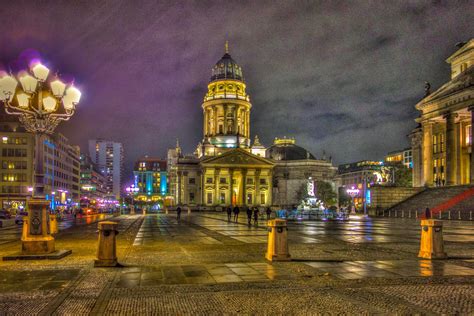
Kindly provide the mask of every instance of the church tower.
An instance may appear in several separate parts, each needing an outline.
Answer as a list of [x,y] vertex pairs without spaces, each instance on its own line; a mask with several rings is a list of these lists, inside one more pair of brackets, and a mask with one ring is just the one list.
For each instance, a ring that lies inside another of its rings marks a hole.
[[241,67],[233,60],[229,53],[228,44],[226,41],[225,48],[225,53],[221,59],[216,63],[212,70],[212,74],[204,100],[202,105],[204,118],[203,135],[203,154],[206,156],[213,156],[233,148],[241,148],[249,150],[250,144],[250,113],[251,105],[249,96],[246,92],[246,85],[243,76]]

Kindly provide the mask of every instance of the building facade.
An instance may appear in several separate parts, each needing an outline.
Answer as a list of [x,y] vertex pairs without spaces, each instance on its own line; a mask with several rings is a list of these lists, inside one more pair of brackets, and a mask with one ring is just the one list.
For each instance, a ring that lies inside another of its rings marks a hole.
[[168,185],[168,179],[167,162],[159,158],[144,156],[135,162],[134,169],[134,184],[138,191],[134,194],[134,199],[139,202],[145,203],[167,205]]
[[[275,165],[273,172],[273,196],[274,204],[284,207],[290,207],[293,205],[298,205],[301,201],[300,194],[301,190],[306,190],[307,184],[310,178],[313,182],[323,181],[329,183],[337,193],[337,188],[334,179],[337,173],[337,168],[333,166],[331,159],[327,159],[323,156],[321,159],[317,159],[314,155],[305,149],[296,145],[296,140],[291,138],[275,138],[273,145],[266,150],[266,157],[272,160]],[[317,195],[317,185],[315,194]]]
[[[168,150],[168,162],[170,193],[175,205],[196,205],[208,207],[235,205],[260,206],[270,206],[275,204],[274,189],[276,182],[279,205],[289,205],[288,199],[294,199],[294,194],[283,190],[293,178],[315,175],[319,178],[330,179],[336,171],[329,162],[316,159],[304,149],[304,157],[296,159],[276,159],[272,154],[277,148],[272,148],[269,153],[256,136],[252,145],[250,134],[251,105],[241,67],[231,58],[226,44],[225,54],[212,69],[212,73],[202,105],[203,113],[203,139],[198,145],[193,155],[183,155],[178,143],[176,148]],[[277,182],[274,181],[275,169],[278,173]],[[291,179],[283,178],[286,174],[291,174]],[[309,177],[300,179],[306,183]],[[289,182],[283,186],[284,181]]]
[[390,152],[386,155],[384,160],[386,164],[401,164],[405,166],[407,168],[413,168],[412,157],[412,149],[411,147],[400,150]]
[[99,169],[106,178],[106,184],[107,194],[115,197],[115,199],[119,200],[122,192],[123,166],[124,153],[122,144],[121,143],[99,139],[89,140],[89,154],[93,162],[97,165]]
[[[26,132],[14,118],[4,115],[0,117],[0,135],[1,139],[0,146],[1,172],[0,183],[0,204],[1,208],[16,210],[24,208],[33,188],[34,156],[35,140],[33,135]],[[47,199],[51,201],[51,207],[55,208],[62,207],[72,207],[79,202],[80,192],[80,164],[79,160],[80,152],[79,147],[70,145],[66,137],[58,133],[44,138],[44,188]]]
[[92,160],[88,154],[81,154],[80,159],[80,171],[81,199],[85,198],[89,200],[95,200],[104,199],[107,194],[106,182],[106,178],[101,172],[96,164],[94,164]]
[[420,113],[420,117],[415,120],[419,125],[410,133],[413,155],[413,183],[415,187],[424,186],[455,185],[474,184],[474,161],[472,135],[472,127],[474,123],[474,38],[468,42],[459,45],[459,49],[445,61],[451,66],[451,79],[434,92],[430,92],[430,86],[427,82],[425,89],[425,97],[415,106]]

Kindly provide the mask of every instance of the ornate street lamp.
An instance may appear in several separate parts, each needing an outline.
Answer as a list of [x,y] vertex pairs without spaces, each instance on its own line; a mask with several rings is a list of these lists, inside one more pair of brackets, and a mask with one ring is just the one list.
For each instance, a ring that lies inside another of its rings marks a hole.
[[54,239],[50,233],[47,208],[49,203],[45,200],[44,183],[43,152],[45,137],[53,133],[60,121],[67,121],[74,113],[81,96],[80,91],[71,84],[65,84],[56,76],[50,78],[50,70],[39,62],[30,63],[29,71],[22,71],[15,75],[0,72],[0,100],[4,105],[6,113],[17,116],[27,131],[35,135],[34,185],[32,194],[33,198],[28,201],[29,211],[28,226],[22,237],[22,249],[24,253],[49,253],[54,252]]

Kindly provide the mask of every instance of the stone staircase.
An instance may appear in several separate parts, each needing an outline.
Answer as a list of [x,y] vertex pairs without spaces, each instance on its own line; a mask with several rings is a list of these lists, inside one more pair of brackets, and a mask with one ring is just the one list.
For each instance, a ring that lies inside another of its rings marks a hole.
[[429,207],[434,218],[447,219],[454,219],[471,220],[474,212],[474,185],[465,185],[463,186],[456,186],[432,188],[428,188],[403,201],[384,211],[382,216],[389,217],[397,217],[418,218],[423,215],[426,208]]

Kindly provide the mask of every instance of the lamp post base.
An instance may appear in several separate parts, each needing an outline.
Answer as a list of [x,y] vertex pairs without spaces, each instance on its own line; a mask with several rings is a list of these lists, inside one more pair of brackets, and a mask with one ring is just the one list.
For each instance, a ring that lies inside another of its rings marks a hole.
[[22,245],[22,253],[26,255],[43,254],[53,253],[55,250],[55,241],[53,236],[51,235],[50,218],[48,211],[49,201],[38,198],[28,200],[28,218],[24,220],[22,238],[21,237]]

